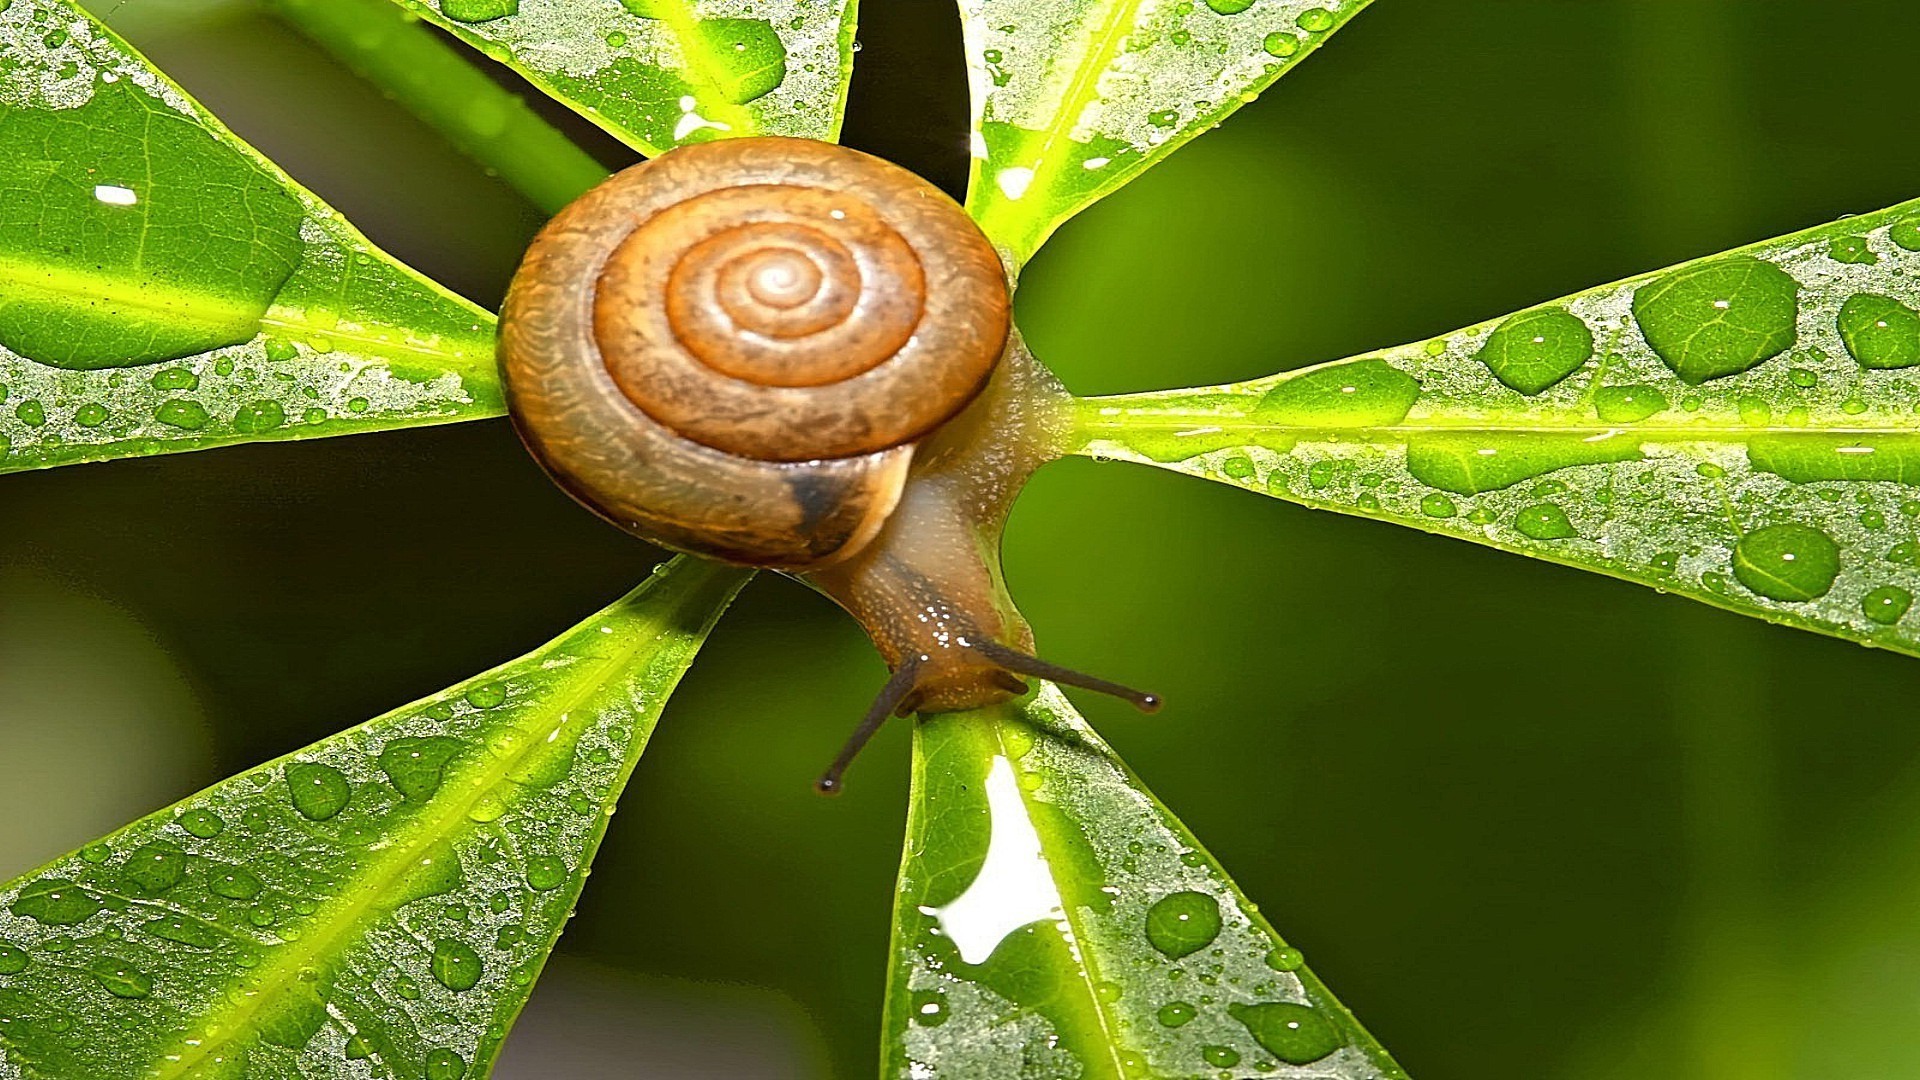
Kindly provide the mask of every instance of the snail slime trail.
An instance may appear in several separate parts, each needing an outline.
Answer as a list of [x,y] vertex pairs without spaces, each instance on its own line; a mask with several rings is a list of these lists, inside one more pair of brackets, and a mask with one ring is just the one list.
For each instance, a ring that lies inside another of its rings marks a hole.
[[1012,502],[1034,469],[1065,452],[1069,397],[1012,331],[1008,277],[992,245],[956,202],[914,174],[867,154],[812,140],[762,136],[685,146],[617,174],[561,212],[536,237],[510,287],[500,322],[499,363],[513,421],[527,447],[555,481],[585,506],[633,535],[683,552],[790,573],[832,598],[861,622],[894,674],[818,787],[833,792],[858,749],[890,715],[980,708],[1026,693],[1030,676],[1118,695],[1150,712],[1159,699],[1035,659],[1031,633],[1009,598],[1000,569],[1000,538]]

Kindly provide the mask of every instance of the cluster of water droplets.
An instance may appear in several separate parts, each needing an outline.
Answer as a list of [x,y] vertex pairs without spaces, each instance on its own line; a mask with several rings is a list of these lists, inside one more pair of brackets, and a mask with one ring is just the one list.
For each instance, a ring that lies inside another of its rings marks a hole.
[[1713,597],[1862,640],[1912,650],[1920,640],[1905,624],[1920,574],[1920,233],[1920,207],[1906,206],[1587,293],[1433,341],[1247,385],[1096,401],[1085,418],[1093,455],[1146,458],[1296,500],[1374,515],[1637,578],[1654,586]]

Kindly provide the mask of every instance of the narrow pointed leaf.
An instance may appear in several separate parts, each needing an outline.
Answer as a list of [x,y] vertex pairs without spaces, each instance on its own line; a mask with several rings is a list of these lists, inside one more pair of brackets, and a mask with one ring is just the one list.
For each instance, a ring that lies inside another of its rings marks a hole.
[[1083,401],[1082,453],[1151,462],[1313,506],[1376,517],[1639,582],[1753,616],[1920,655],[1920,614],[1910,611],[1920,574],[1920,201],[1594,290],[1433,340],[1244,384]]
[[1372,0],[1059,0],[960,0],[973,101],[975,159],[967,206],[989,235],[1021,264],[1069,217],[1116,189],[1193,137],[1213,127],[1313,51]]
[[717,615],[745,579],[745,572],[683,558],[619,602],[526,657],[209,789],[0,889],[0,1079],[268,1080],[361,1077],[437,1080],[484,1076],[572,909],[613,807],[667,699]]
[[395,0],[515,70],[535,85],[649,157],[681,144],[722,138],[774,134],[834,141],[840,130],[851,71],[856,0],[775,0],[747,5],[723,0]]
[[916,728],[912,806],[897,904],[882,1075],[899,1080],[998,1080],[1009,1077],[1265,1076],[1338,1080],[1392,1080],[1406,1075],[1286,944],[1180,823],[1148,793],[1057,691],[1049,687],[1027,705],[931,717]]
[[492,365],[492,316],[427,281],[374,248],[339,216],[242,143],[110,32],[64,0],[18,0],[0,9],[0,472],[261,440],[300,438],[491,416],[504,411]]
[[266,0],[269,9],[438,132],[452,145],[493,172],[551,215],[606,178],[606,169],[533,110],[532,106],[470,63],[464,51],[388,0]]

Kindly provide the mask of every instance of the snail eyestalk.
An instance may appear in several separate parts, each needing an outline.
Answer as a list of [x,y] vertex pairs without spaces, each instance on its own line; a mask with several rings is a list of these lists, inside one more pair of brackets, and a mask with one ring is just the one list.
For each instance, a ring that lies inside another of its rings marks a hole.
[[1111,696],[1127,701],[1141,711],[1148,713],[1157,712],[1164,702],[1159,696],[1069,669],[1014,650],[994,641],[987,640],[973,643],[972,647],[982,655],[1008,672],[1046,680]]
[[913,696],[920,668],[920,658],[913,658],[904,663],[894,672],[870,706],[867,712],[832,763],[815,784],[816,791],[824,795],[840,794],[843,774],[858,754],[891,716],[913,711],[909,699]]

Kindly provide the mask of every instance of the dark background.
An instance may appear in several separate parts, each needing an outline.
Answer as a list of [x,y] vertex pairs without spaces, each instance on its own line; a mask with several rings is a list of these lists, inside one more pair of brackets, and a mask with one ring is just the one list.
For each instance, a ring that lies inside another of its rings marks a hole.
[[[1010,583],[1052,658],[1162,691],[1172,704],[1151,721],[1098,698],[1082,708],[1420,1080],[1911,1078],[1920,1068],[1920,662],[1741,619],[1607,579],[1134,467],[1069,461],[1045,469],[1019,505],[1006,543]],[[1259,102],[1064,229],[1027,272],[1018,310],[1029,341],[1078,393],[1117,392],[1239,379],[1440,333],[1593,284],[1920,195],[1920,6],[1909,0],[1382,0]],[[70,468],[0,480],[0,792],[0,878],[251,764],[317,739],[536,646],[638,580],[657,553],[596,522],[545,482],[501,422]],[[906,725],[885,732],[836,802],[807,787],[885,674],[853,622],[800,586],[763,575],[721,627],[662,722],[617,818],[555,972],[509,1054],[522,1076],[651,1076],[871,1076],[905,792]],[[96,0],[96,9],[237,130],[404,261],[491,306],[540,216],[323,56],[240,0]],[[952,187],[964,181],[966,108],[955,15],[935,0],[870,0],[847,142],[906,162]]]

